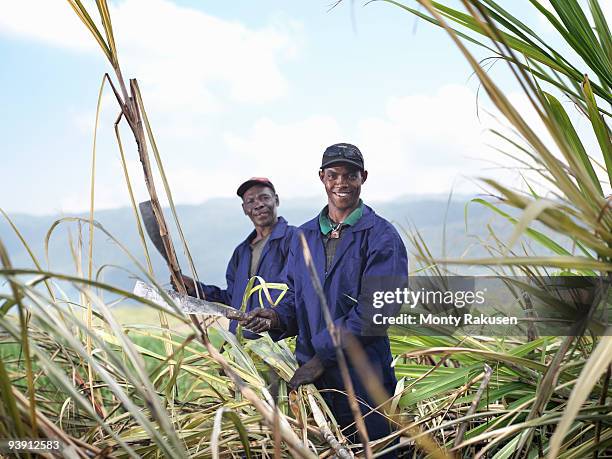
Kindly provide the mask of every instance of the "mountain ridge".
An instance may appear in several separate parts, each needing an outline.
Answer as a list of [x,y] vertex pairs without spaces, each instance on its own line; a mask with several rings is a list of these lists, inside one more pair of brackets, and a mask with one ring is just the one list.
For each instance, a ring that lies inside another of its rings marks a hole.
[[[224,286],[227,263],[235,247],[252,232],[252,223],[243,215],[239,198],[214,198],[199,204],[188,204],[175,206],[200,279],[204,282]],[[435,256],[442,255],[442,233],[446,231],[446,256],[461,256],[473,241],[465,232],[465,204],[472,198],[465,196],[455,196],[449,203],[448,198],[432,197],[422,199],[406,196],[388,201],[365,201],[380,215],[392,222],[407,242],[405,230],[409,228],[420,230]],[[45,235],[52,224],[62,218],[75,216],[88,219],[88,213],[78,213],[72,216],[50,215],[38,216],[17,213],[9,215],[45,269],[65,273],[75,273],[75,267],[69,244],[82,240],[82,266],[86,266],[88,230],[85,226],[74,222],[63,222],[56,226],[49,239],[49,264],[45,252]],[[131,280],[124,270],[135,271],[137,266],[105,235],[97,230],[94,236],[94,262],[96,271],[101,269],[105,281],[123,288],[129,288]],[[145,260],[132,209],[124,206],[123,208],[95,211],[94,218],[145,266]],[[298,226],[316,215],[324,205],[323,197],[282,199],[278,212],[292,224]],[[23,268],[34,266],[27,251],[5,220],[0,226],[0,237],[7,249],[13,266]],[[468,223],[480,232],[492,219],[492,212],[480,205],[469,206]],[[165,207],[164,211],[181,265],[188,272],[186,260],[170,210]],[[163,260],[147,239],[148,248],[155,273],[162,282],[167,282],[167,272]]]

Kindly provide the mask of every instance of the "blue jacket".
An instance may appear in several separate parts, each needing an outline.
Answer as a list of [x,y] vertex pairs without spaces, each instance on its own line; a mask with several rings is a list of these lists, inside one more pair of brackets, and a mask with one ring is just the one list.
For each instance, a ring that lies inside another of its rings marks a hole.
[[[371,314],[378,311],[372,308],[372,290],[391,290],[406,286],[408,275],[408,265],[406,249],[398,233],[390,223],[376,214],[370,207],[364,205],[362,217],[352,226],[345,228],[329,272],[325,273],[326,263],[324,241],[317,217],[300,227],[308,244],[335,326],[345,332],[349,332],[360,341],[372,365],[378,368],[385,382],[392,386],[395,379],[390,365],[392,360],[388,338],[384,330],[368,331],[364,324],[371,323]],[[272,338],[279,339],[297,335],[296,348],[296,358],[302,365],[317,354],[326,368],[326,374],[338,372],[334,347],[327,329],[320,303],[311,281],[303,256],[299,237],[293,237],[284,281],[289,285],[289,290],[276,309],[285,333],[271,332]]]
[[[213,285],[200,284],[203,290],[207,300],[218,302],[240,309],[243,297],[249,278],[249,271],[252,253],[250,247],[250,243],[256,235],[255,229],[234,251],[227,268],[226,275],[227,289],[222,289]],[[266,244],[263,248],[257,269],[256,274],[268,282],[282,282],[281,274],[284,270],[289,250],[289,246],[296,227],[289,225],[283,217],[279,217]],[[259,306],[258,295],[254,294],[249,300],[246,308],[247,312]],[[230,331],[236,333],[237,321],[230,321]],[[248,338],[255,338],[259,336],[245,330],[244,336]],[[270,291],[271,296],[274,300],[280,292]]]

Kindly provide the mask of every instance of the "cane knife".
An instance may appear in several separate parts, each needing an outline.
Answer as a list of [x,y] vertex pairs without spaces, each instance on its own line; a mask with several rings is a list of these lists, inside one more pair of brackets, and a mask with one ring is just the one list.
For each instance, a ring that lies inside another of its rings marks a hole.
[[[204,300],[181,294],[171,290],[167,290],[166,293],[185,314],[200,314],[222,316],[232,320],[245,321],[246,314],[229,306]],[[139,203],[139,207],[146,231],[152,243],[165,260],[169,263],[168,257],[160,234],[159,225],[150,200]],[[132,293],[146,298],[158,304],[167,306],[167,302],[163,298],[157,291],[150,286],[138,280]],[[262,319],[270,323],[270,319]]]

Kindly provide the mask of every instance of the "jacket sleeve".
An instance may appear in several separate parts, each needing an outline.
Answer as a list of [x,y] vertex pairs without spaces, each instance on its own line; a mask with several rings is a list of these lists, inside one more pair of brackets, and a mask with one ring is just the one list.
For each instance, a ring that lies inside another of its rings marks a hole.
[[222,303],[226,305],[232,306],[232,295],[238,261],[238,257],[237,250],[235,250],[229,263],[226,272],[227,289],[222,289],[218,286],[206,284],[200,282],[199,285],[207,300]]
[[[346,345],[344,336],[348,333],[354,336],[363,346],[386,335],[386,326],[373,326],[373,315],[379,313],[385,316],[395,315],[400,308],[400,304],[385,305],[383,309],[378,309],[373,302],[373,295],[375,291],[394,291],[398,288],[403,288],[407,285],[408,273],[408,263],[406,249],[398,233],[388,222],[387,227],[377,231],[373,227],[368,244],[365,267],[361,275],[360,291],[357,301],[352,301],[353,305],[345,315],[334,320],[334,325],[340,332],[342,346]],[[317,355],[325,367],[337,364],[336,353],[329,331],[325,328],[312,337],[312,344]]]
[[289,247],[289,251],[281,277],[283,283],[287,285],[288,289],[278,306],[274,308],[278,316],[280,322],[281,330],[271,330],[269,333],[274,341],[298,335],[298,328],[295,304],[295,277],[294,267],[296,263],[296,245],[299,241],[296,230],[294,231],[291,238],[291,242]]

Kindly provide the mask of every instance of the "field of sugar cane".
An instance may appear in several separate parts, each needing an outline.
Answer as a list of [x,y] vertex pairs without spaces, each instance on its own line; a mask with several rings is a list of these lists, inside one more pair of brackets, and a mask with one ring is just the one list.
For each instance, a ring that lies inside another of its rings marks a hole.
[[[49,229],[45,245],[59,233],[70,235],[66,248],[75,260],[73,273],[54,272],[47,260],[37,259],[15,225],[13,229],[30,253],[36,269],[15,267],[0,240],[0,282],[9,288],[0,301],[0,439],[48,438],[62,440],[64,457],[366,457],[377,457],[399,436],[402,445],[411,445],[410,457],[561,457],[565,458],[610,457],[612,446],[611,336],[596,336],[587,330],[575,337],[533,336],[528,339],[485,338],[466,336],[390,336],[398,384],[395,394],[384,394],[375,384],[369,389],[397,430],[389,439],[350,446],[313,385],[288,393],[286,384],[296,367],[291,341],[274,343],[267,337],[252,342],[230,334],[210,319],[188,317],[175,307],[165,308],[103,282],[105,266],[97,267],[92,257],[95,240],[108,239],[138,271],[125,274],[161,287],[154,275],[131,183],[144,177],[128,177],[123,143],[135,141],[153,206],[162,230],[171,273],[177,278],[180,269],[157,195],[162,189],[179,232],[172,235],[191,260],[153,133],[136,79],[124,80],[106,0],[97,0],[89,10],[80,0],[67,0],[108,59],[112,72],[103,77],[100,92],[111,89],[117,101],[116,138],[134,210],[134,228],[141,236],[145,265],[123,247],[120,235],[109,234],[94,218],[96,148],[92,154],[90,218],[63,218]],[[490,179],[482,180],[493,199],[474,199],[515,229],[509,240],[502,240],[492,231],[481,243],[491,258],[439,260],[416,230],[406,235],[410,250],[417,255],[421,264],[412,271],[442,276],[452,264],[479,264],[505,275],[520,273],[536,280],[563,273],[612,277],[612,219],[611,206],[612,148],[609,124],[612,101],[612,36],[598,1],[552,0],[546,8],[536,0],[525,2],[556,30],[571,53],[551,48],[539,35],[493,0],[464,0],[460,11],[442,2],[381,0],[367,8],[395,8],[398,14],[413,14],[441,29],[470,63],[485,93],[514,132],[494,132],[507,146],[505,153],[546,183],[549,194],[523,193]],[[481,46],[501,65],[508,65],[554,142],[553,148],[525,120],[471,52]],[[129,300],[141,303],[141,310],[158,321],[140,324],[118,317],[115,306]],[[578,113],[589,127],[597,148],[589,150],[570,119]],[[263,293],[277,287],[255,279],[245,295]],[[611,307],[609,295],[602,295],[586,313]],[[547,249],[550,256],[533,256],[528,242]],[[134,138],[120,138],[120,124],[126,125]],[[159,171],[161,186],[153,181],[153,167]],[[192,263],[182,271],[197,277]],[[9,215],[2,213],[6,224],[12,225]],[[532,228],[537,221],[545,230]]]

